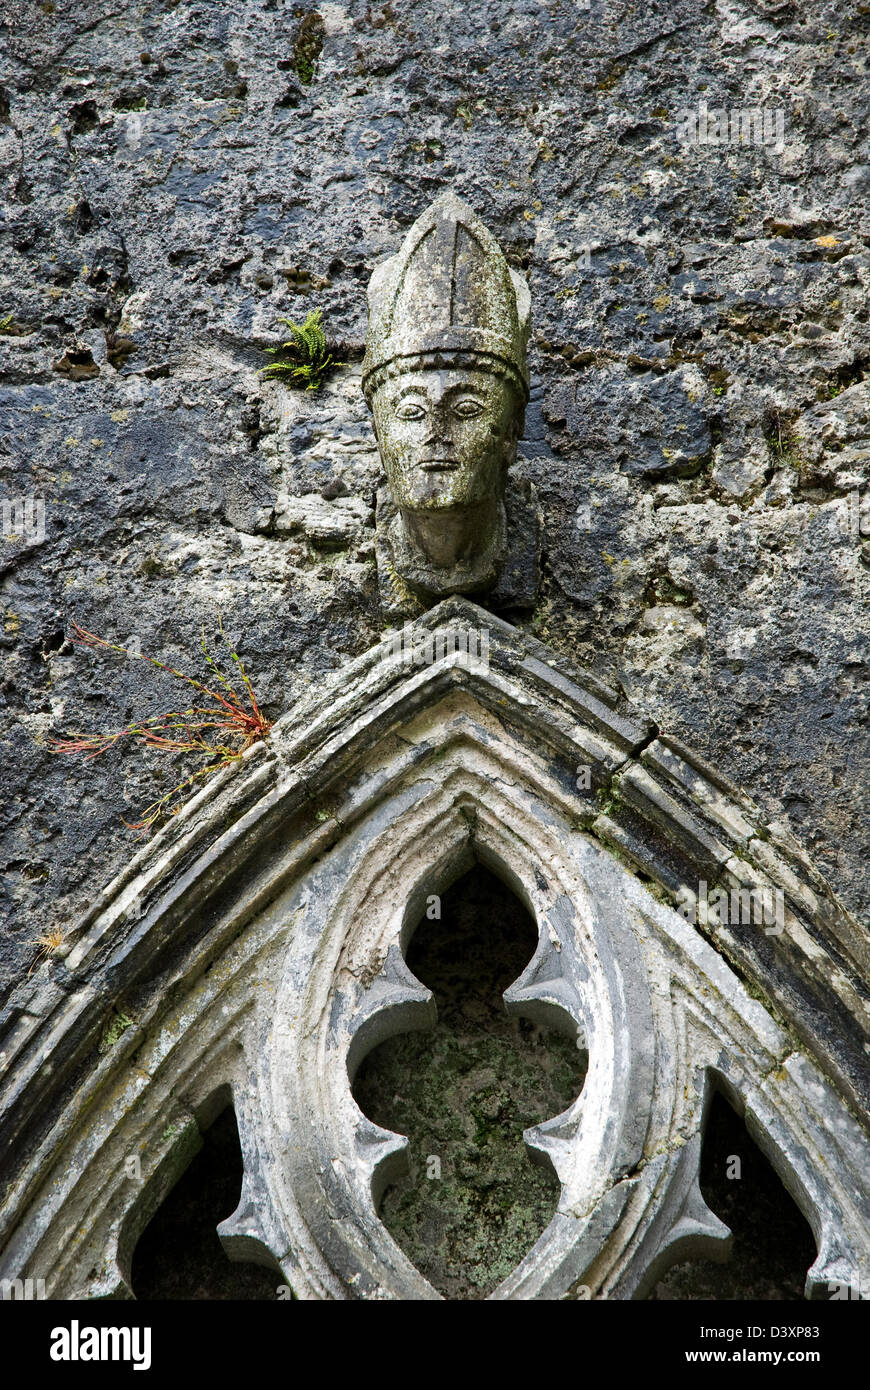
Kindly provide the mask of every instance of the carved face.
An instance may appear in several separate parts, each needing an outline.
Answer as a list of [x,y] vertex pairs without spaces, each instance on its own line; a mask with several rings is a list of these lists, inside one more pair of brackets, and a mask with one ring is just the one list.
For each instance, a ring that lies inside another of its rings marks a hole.
[[376,434],[394,502],[404,511],[427,511],[474,506],[490,496],[502,494],[506,467],[514,456],[518,431],[516,394],[506,378],[481,370],[413,370],[384,383],[374,396],[373,407]]

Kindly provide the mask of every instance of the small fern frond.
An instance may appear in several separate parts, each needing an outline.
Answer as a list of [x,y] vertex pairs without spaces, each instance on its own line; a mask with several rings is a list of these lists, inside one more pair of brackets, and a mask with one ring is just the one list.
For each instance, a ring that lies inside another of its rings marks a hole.
[[292,336],[278,348],[263,349],[270,355],[276,355],[280,352],[287,353],[287,360],[276,361],[261,369],[261,373],[268,379],[284,379],[288,384],[311,390],[319,389],[327,372],[332,369],[346,364],[335,360],[328,350],[326,336],[321,324],[322,310],[316,309],[309,313],[303,324],[298,324],[288,318],[279,318],[279,322],[287,324]]

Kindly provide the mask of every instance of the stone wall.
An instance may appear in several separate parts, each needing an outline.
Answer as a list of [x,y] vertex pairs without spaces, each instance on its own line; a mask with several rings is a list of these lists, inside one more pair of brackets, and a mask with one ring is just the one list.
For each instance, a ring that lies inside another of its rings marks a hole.
[[[862,562],[862,507],[870,482],[867,287],[870,270],[864,57],[870,7],[816,0],[669,0],[665,2],[490,0],[299,6],[269,0],[12,3],[0,22],[5,87],[0,98],[0,164],[6,213],[0,277],[0,499],[43,499],[46,525],[2,538],[2,993],[31,966],[36,935],[72,923],[137,844],[122,822],[171,785],[159,762],[120,747],[85,765],[50,753],[46,738],[75,730],[112,729],[185,701],[176,684],[138,664],[72,647],[70,621],[202,676],[201,627],[213,639],[218,609],[268,712],[275,716],[381,634],[372,511],[380,468],[359,384],[368,275],[437,192],[451,186],[477,210],[532,287],[532,392],[518,471],[536,485],[545,523],[542,589],[534,612],[502,614],[585,666],[615,678],[635,704],[694,747],[793,831],[852,911],[869,913],[867,788],[870,576]],[[294,392],[257,374],[286,317],[298,320],[317,307],[342,365],[320,392]],[[724,145],[686,137],[704,108],[738,115]]]

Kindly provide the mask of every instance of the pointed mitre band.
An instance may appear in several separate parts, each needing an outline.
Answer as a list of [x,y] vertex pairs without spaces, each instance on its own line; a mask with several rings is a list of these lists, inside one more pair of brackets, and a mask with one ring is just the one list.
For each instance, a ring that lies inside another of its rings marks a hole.
[[373,272],[368,289],[369,327],[362,376],[363,389],[368,400],[386,373],[429,366],[455,354],[469,355],[472,364],[510,375],[528,400],[527,348],[530,318],[530,294],[524,278],[510,268],[496,240],[468,205],[449,192],[438,197],[412,226],[399,252]]

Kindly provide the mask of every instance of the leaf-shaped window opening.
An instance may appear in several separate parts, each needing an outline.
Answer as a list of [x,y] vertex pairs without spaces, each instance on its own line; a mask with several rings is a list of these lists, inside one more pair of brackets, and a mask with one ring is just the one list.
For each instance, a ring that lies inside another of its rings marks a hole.
[[265,1300],[275,1301],[284,1282],[282,1274],[254,1264],[231,1262],[223,1249],[215,1227],[235,1211],[242,1189],[243,1164],[235,1113],[228,1105],[203,1133],[203,1145],[151,1219],[135,1246],[132,1262],[132,1286],[137,1299],[146,1300]]
[[381,1220],[421,1273],[448,1299],[483,1299],[516,1267],[554,1217],[560,1186],[550,1166],[535,1165],[523,1141],[523,1130],[558,1115],[575,1101],[585,1081],[586,1059],[566,1014],[564,1035],[506,1011],[503,993],[523,972],[537,948],[538,936],[532,916],[504,883],[485,868],[477,865],[439,898],[431,898],[405,953],[409,970],[434,993],[439,1016],[433,1031],[398,1035],[378,1045],[361,1063],[354,1081],[354,1097],[365,1114],[379,1126],[409,1136],[409,1173],[385,1189],[380,1208]]
[[720,1090],[715,1091],[707,1114],[700,1165],[700,1188],[707,1205],[731,1229],[733,1241],[728,1261],[722,1265],[706,1260],[687,1261],[674,1266],[655,1287],[653,1299],[802,1300],[807,1272],[817,1256],[816,1243],[809,1224],[764,1153],[752,1139],[742,1119]]

